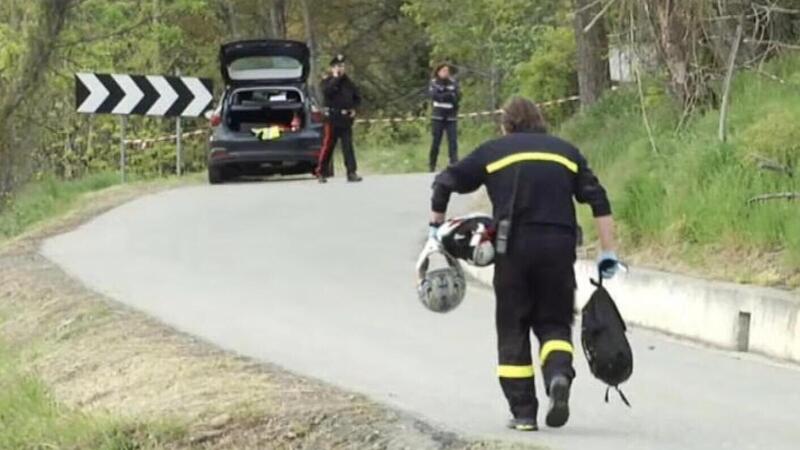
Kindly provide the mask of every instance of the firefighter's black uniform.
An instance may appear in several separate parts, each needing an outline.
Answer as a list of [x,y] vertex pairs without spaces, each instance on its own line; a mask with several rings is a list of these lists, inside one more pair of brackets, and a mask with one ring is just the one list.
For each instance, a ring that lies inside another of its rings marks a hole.
[[[577,225],[573,200],[591,205],[595,217],[610,215],[611,211],[606,193],[579,150],[565,141],[544,133],[531,132],[510,134],[483,144],[465,159],[447,169],[435,178],[432,211],[445,213],[451,192],[469,193],[485,184],[493,207],[495,220],[513,218],[507,253],[496,257],[494,281],[499,358],[498,374],[502,388],[515,418],[536,419],[537,407],[530,339],[531,329],[540,343],[540,360],[546,388],[555,374],[561,374],[573,379],[571,329],[573,325],[575,281],[574,269]],[[514,195],[515,177],[517,188]]]
[[432,142],[429,157],[429,167],[431,171],[435,170],[436,164],[443,135],[446,131],[448,143],[448,157],[451,164],[457,162],[458,158],[457,129],[457,122],[460,97],[459,83],[454,79],[449,78],[443,79],[436,77],[430,81],[428,92],[432,100]]
[[355,175],[357,171],[357,164],[352,139],[352,130],[353,120],[352,113],[361,105],[361,96],[356,86],[348,76],[345,74],[339,77],[329,76],[324,78],[321,85],[324,97],[324,102],[327,120],[324,129],[323,143],[316,174],[323,176],[329,176],[332,169],[331,161],[332,153],[338,141],[341,140],[343,154],[348,176]]

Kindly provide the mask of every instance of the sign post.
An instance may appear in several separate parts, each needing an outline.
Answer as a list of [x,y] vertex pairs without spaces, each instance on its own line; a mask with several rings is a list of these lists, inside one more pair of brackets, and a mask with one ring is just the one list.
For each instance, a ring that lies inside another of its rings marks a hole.
[[181,177],[182,173],[182,152],[183,148],[182,141],[182,122],[180,117],[176,117],[176,175]]
[[121,179],[122,183],[126,183],[126,142],[127,116],[120,116],[120,167]]

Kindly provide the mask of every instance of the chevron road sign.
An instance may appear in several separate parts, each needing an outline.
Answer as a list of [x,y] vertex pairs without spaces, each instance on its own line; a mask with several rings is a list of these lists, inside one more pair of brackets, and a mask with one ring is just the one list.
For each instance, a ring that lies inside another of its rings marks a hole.
[[211,107],[213,86],[211,80],[192,77],[154,76],[111,74],[77,73],[75,79],[77,112],[91,114],[141,115],[169,117],[198,117]]

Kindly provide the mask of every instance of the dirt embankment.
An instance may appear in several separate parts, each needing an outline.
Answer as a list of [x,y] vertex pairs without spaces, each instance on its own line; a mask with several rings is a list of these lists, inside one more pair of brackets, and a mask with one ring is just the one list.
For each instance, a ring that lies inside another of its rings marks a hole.
[[374,403],[367,399],[287,372],[273,366],[232,355],[176,331],[90,291],[37,253],[43,238],[67,230],[108,209],[152,190],[145,187],[113,188],[93,196],[76,211],[0,248],[0,309],[5,320],[0,326],[0,338],[23,353],[25,368],[46,382],[60,403],[83,412],[107,415],[136,423],[167,423],[184,430],[164,446],[170,448],[256,449],[275,448],[304,449],[351,448],[398,449],[431,449],[530,448],[520,445],[469,441]]

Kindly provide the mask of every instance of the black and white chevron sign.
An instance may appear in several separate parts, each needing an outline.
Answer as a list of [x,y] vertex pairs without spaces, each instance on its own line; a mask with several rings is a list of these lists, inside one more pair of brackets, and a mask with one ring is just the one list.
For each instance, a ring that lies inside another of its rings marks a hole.
[[192,77],[148,76],[138,75],[78,73],[75,76],[76,86],[76,105],[78,113],[133,115],[198,117],[211,107],[213,86],[211,80]]

